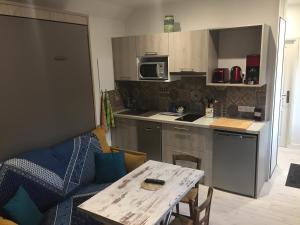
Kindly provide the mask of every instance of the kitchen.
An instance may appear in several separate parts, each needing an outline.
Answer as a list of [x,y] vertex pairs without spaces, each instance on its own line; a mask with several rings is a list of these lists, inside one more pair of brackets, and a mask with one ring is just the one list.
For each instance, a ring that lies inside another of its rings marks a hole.
[[265,121],[266,93],[266,77],[269,31],[269,25],[259,25],[231,27],[180,32],[168,32],[155,34],[121,37],[112,39],[115,78],[118,94],[122,101],[123,108],[115,111],[116,128],[112,129],[112,144],[122,148],[142,151],[148,153],[149,159],[160,160],[172,163],[172,154],[177,153],[185,153],[196,156],[202,159],[202,168],[205,172],[204,183],[231,192],[253,197],[258,197],[265,181],[269,178],[269,162],[270,154],[268,146],[268,130],[269,123]]

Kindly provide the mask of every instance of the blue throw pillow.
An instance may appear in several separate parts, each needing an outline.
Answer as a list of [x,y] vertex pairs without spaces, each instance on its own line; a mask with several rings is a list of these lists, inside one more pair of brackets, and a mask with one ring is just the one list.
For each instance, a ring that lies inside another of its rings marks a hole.
[[3,208],[7,215],[14,221],[19,225],[39,225],[43,219],[43,215],[39,210],[30,197],[26,191],[21,185],[18,190],[14,196],[6,204]]
[[96,183],[102,184],[103,183],[111,183],[116,181],[126,175],[125,161],[124,154],[123,152],[118,152],[116,153],[95,153],[95,157],[96,177]]

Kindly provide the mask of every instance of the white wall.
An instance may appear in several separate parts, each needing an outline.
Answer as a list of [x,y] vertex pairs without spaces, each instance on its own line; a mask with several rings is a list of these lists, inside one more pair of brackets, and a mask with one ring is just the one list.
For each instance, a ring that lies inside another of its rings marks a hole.
[[125,31],[124,24],[120,21],[111,20],[93,16],[89,18],[90,40],[91,57],[93,78],[94,82],[95,101],[97,124],[99,124],[100,118],[100,90],[114,90],[114,78],[113,69],[112,52],[111,37],[123,35]]
[[300,4],[295,4],[291,5],[288,5],[287,10],[287,39],[300,38]]
[[181,23],[182,30],[190,30],[210,28],[217,27],[236,26],[250,24],[259,24],[266,23],[272,26],[275,31],[277,27],[277,22],[274,15],[278,15],[279,1],[275,0],[225,0],[190,0],[174,3],[166,4],[162,4],[152,7],[145,7],[139,10],[137,10],[126,20],[126,31],[130,34],[139,34],[157,32],[163,32],[163,22],[164,16],[170,14],[175,16],[175,20]]
[[[292,54],[294,55],[286,57],[293,57],[292,62],[285,62],[289,66],[286,69],[286,76],[291,76],[291,96],[290,121],[288,142],[288,146],[292,148],[300,148],[300,121],[299,117],[300,113],[300,104],[299,106],[300,98],[300,91],[299,87],[300,79],[300,50],[298,46],[297,52]],[[287,39],[297,39],[299,44],[300,38],[300,4],[295,4],[291,5],[288,5],[287,10]],[[291,54],[288,51],[287,54]]]
[[296,74],[294,74],[293,86],[292,87],[291,101],[293,104],[291,108],[291,120],[290,135],[290,141],[289,146],[295,148],[300,148],[300,117],[299,119],[300,111],[300,104],[299,106],[300,98],[300,91],[299,87],[300,81],[300,56],[299,58],[300,49],[298,49],[298,62],[296,68]]

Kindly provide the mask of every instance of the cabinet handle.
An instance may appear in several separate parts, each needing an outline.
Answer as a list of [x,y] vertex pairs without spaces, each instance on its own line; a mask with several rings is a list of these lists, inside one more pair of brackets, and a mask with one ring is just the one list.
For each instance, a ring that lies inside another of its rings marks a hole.
[[145,55],[158,55],[158,52],[145,52]]
[[174,127],[174,129],[183,131],[187,131],[188,133],[189,129],[185,128],[178,127]]
[[194,72],[194,69],[192,68],[180,68],[180,71],[183,72]]
[[152,128],[145,128],[146,131],[152,131]]

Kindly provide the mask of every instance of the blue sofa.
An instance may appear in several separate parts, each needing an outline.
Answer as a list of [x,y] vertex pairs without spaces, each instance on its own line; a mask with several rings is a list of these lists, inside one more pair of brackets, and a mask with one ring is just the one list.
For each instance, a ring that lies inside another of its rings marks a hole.
[[98,139],[92,133],[88,133],[64,142],[47,149],[40,149],[30,152],[22,154],[19,156],[0,163],[0,209],[12,197],[21,185],[25,188],[33,201],[44,215],[42,225],[95,225],[100,223],[89,216],[77,210],[77,206],[111,184],[95,184],[95,164],[94,153],[101,151]]

